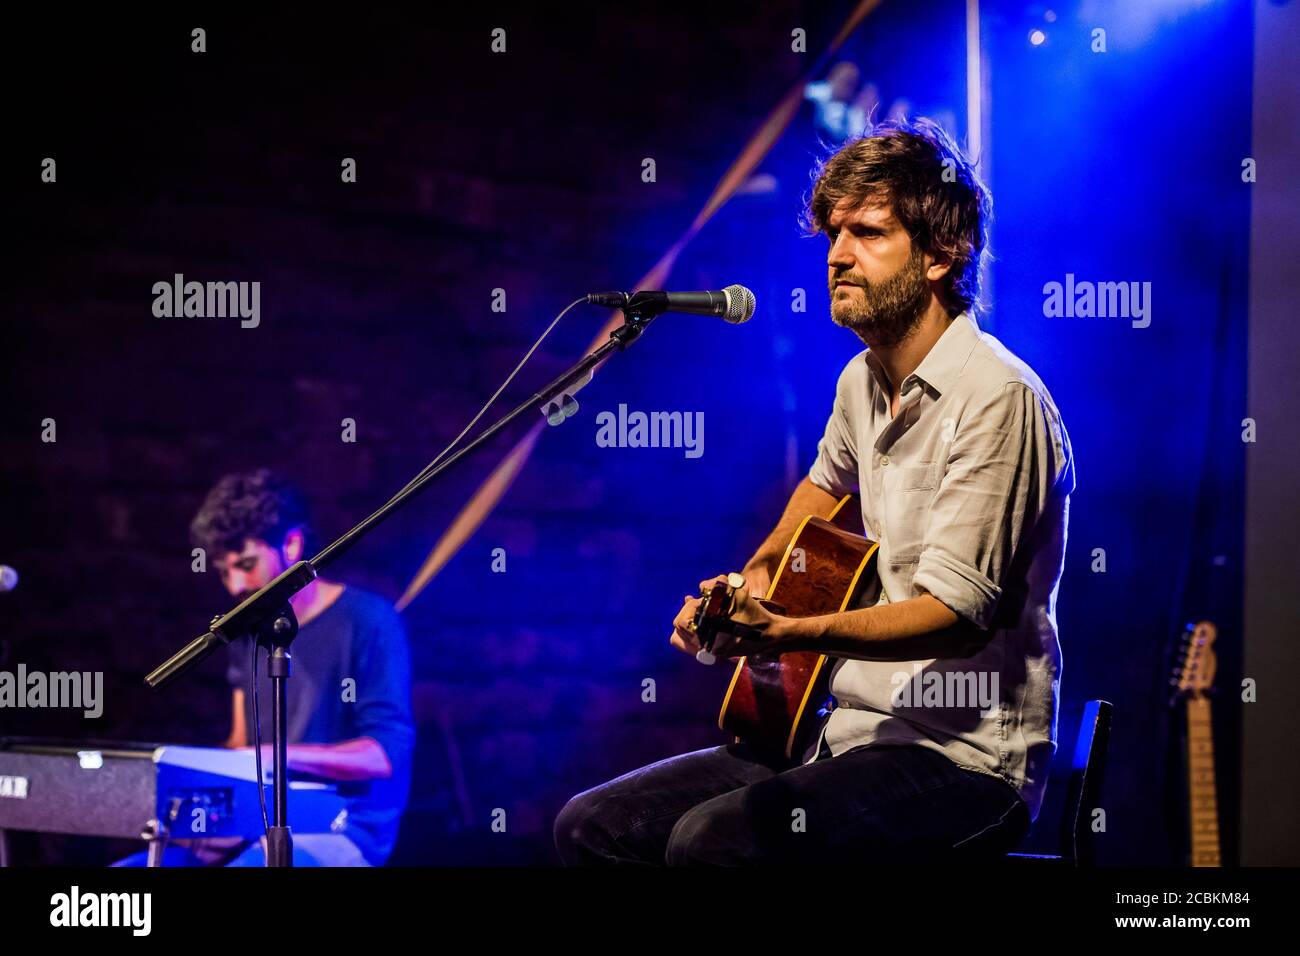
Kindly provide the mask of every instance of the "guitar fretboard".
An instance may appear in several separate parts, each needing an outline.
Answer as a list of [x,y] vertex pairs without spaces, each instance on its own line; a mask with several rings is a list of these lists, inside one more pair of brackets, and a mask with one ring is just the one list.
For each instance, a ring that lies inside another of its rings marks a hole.
[[1210,700],[1203,696],[1193,696],[1186,699],[1187,717],[1187,743],[1190,807],[1191,862],[1193,867],[1220,867],[1221,863]]

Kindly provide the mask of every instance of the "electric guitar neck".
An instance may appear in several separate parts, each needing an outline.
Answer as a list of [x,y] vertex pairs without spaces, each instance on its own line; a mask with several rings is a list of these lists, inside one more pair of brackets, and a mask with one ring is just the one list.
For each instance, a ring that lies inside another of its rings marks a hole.
[[1174,682],[1178,692],[1175,700],[1182,699],[1185,705],[1190,834],[1190,862],[1193,867],[1220,867],[1221,860],[1211,706],[1210,698],[1217,662],[1212,646],[1218,632],[1211,622],[1203,621],[1187,627],[1180,650],[1180,658]]

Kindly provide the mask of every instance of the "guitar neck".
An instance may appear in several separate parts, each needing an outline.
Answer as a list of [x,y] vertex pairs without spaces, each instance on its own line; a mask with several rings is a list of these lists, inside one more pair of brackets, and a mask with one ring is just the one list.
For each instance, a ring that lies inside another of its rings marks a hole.
[[1191,696],[1186,701],[1188,773],[1189,777],[1191,862],[1194,867],[1221,867],[1216,787],[1210,700],[1204,696]]

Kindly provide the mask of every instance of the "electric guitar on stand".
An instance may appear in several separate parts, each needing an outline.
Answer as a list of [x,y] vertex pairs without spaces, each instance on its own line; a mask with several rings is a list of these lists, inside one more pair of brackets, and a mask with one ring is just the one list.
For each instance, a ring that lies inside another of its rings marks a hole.
[[[861,518],[857,496],[845,496],[828,519],[805,517],[790,541],[765,597],[758,600],[775,613],[799,617],[826,614],[875,604],[881,590],[875,567],[878,544],[860,534]],[[756,748],[796,758],[811,741],[818,727],[817,715],[827,700],[832,658],[815,652],[797,652],[767,657],[739,659],[719,715],[719,727]],[[715,639],[721,632],[744,637],[749,628],[731,621],[735,591],[745,584],[744,578],[734,573],[725,581],[705,590],[694,620],[695,632],[706,655],[711,651]]]
[[1210,696],[1217,663],[1212,647],[1217,634],[1215,626],[1206,620],[1187,627],[1179,649],[1178,659],[1171,682],[1175,688],[1173,703],[1183,700],[1186,708],[1186,749],[1190,819],[1190,859],[1192,867],[1220,867],[1221,863]]

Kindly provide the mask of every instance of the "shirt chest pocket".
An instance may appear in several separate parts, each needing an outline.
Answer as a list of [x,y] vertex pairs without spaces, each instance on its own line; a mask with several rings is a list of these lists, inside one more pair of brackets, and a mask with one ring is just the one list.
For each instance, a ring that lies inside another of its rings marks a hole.
[[885,499],[882,503],[884,545],[882,555],[896,573],[910,573],[909,565],[914,565],[921,550],[928,521],[931,502],[937,483],[934,466],[930,464],[899,467],[893,474],[885,490]]
[[896,480],[896,489],[900,494],[931,491],[935,488],[935,471],[932,463],[900,468]]

